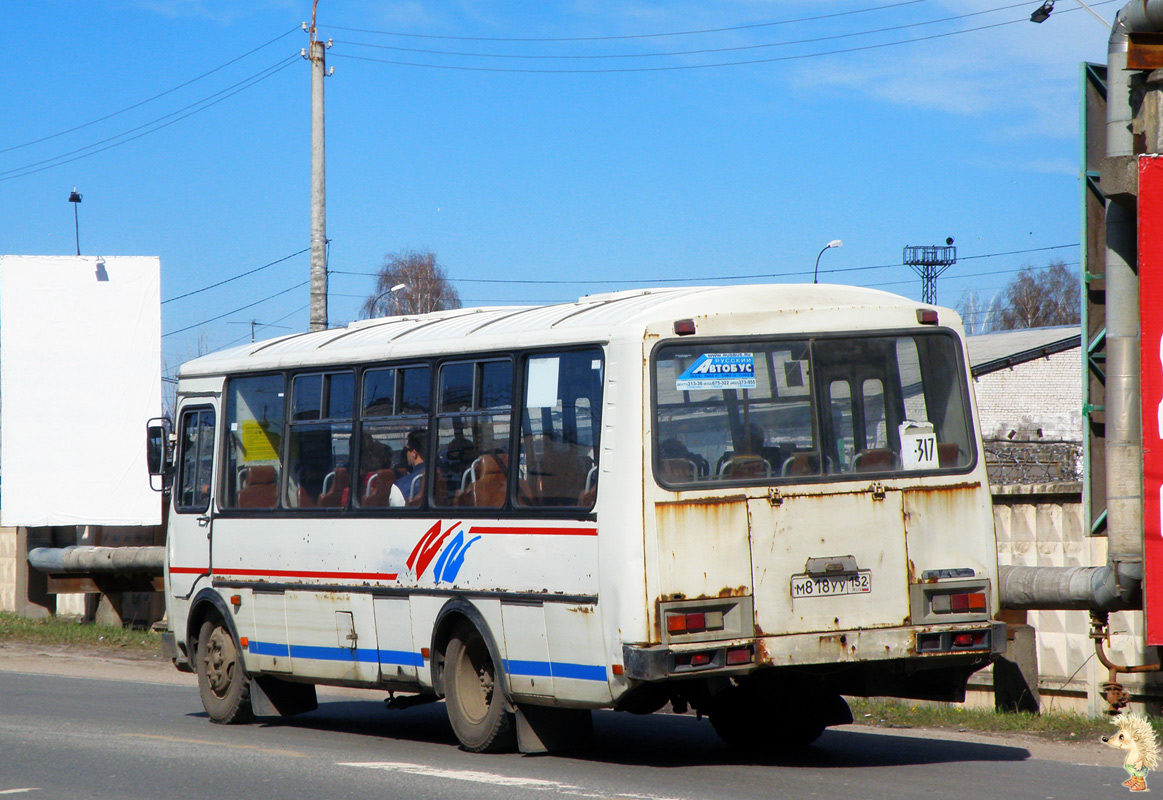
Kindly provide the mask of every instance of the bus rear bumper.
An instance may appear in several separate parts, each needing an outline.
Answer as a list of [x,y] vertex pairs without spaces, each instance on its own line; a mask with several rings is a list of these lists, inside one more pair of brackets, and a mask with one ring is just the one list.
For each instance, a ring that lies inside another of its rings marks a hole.
[[909,659],[942,661],[949,656],[975,656],[988,658],[1006,651],[1006,623],[991,621],[940,626],[926,626],[782,635],[723,641],[661,645],[623,644],[624,675],[632,680],[651,681],[700,676],[710,673],[717,675],[742,675],[764,667],[823,665]]

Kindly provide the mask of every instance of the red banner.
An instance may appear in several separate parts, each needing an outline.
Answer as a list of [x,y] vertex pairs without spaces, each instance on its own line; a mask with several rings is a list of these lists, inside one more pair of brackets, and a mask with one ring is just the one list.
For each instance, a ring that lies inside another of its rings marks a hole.
[[1163,537],[1161,533],[1161,493],[1163,489],[1163,157],[1142,155],[1139,160],[1138,237],[1138,268],[1140,285],[1141,363],[1141,404],[1143,471],[1143,502],[1146,640],[1149,645],[1163,645]]

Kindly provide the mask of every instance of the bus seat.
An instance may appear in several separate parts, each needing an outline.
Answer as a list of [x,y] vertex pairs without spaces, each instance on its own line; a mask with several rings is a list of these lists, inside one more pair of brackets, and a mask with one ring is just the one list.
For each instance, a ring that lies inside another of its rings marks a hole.
[[938,463],[940,468],[953,468],[959,466],[960,456],[960,448],[956,442],[946,442],[937,444]]
[[345,505],[350,487],[350,482],[348,470],[342,467],[338,467],[328,475],[324,482],[325,491],[318,497],[317,506],[324,508],[337,508]]
[[721,477],[726,480],[759,477],[770,477],[771,471],[770,465],[761,456],[741,454],[734,456],[724,463],[721,470]]
[[479,457],[473,464],[467,485],[456,495],[455,504],[460,506],[498,508],[504,504],[507,488],[507,478],[504,466],[498,457],[486,454]]
[[659,461],[659,475],[662,480],[668,483],[691,483],[698,479],[698,466],[688,458],[664,458]]
[[424,471],[414,485],[414,493],[412,497],[406,499],[406,507],[418,507],[422,505],[425,496],[427,471]]
[[785,477],[791,477],[814,476],[820,474],[820,462],[818,454],[813,452],[794,453],[781,464],[781,475]]
[[316,507],[316,498],[311,494],[309,490],[302,486],[299,486],[297,493],[297,507],[302,508]]
[[388,468],[379,470],[370,475],[367,481],[367,492],[360,504],[363,507],[388,507],[390,503],[391,491],[397,477],[394,469]]
[[871,472],[888,471],[899,468],[899,461],[896,455],[890,448],[870,448],[857,453],[853,460],[853,472]]
[[257,465],[248,468],[246,484],[238,493],[238,506],[244,508],[274,508],[277,504],[278,497],[277,474],[275,467],[271,465]]
[[585,479],[589,468],[588,459],[580,455],[580,449],[577,445],[559,443],[546,439],[539,463],[529,468],[531,490],[538,504],[544,506],[572,506],[585,487]]
[[578,496],[577,505],[583,508],[592,508],[596,500],[598,469],[596,464],[591,466],[587,474],[585,488]]

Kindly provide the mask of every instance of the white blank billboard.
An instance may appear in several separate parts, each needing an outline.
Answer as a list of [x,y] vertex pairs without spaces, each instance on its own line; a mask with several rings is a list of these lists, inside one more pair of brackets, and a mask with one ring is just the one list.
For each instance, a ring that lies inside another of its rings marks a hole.
[[6,526],[89,525],[159,525],[162,498],[149,487],[145,453],[147,419],[160,415],[160,263],[157,257],[1,256],[0,261],[0,523]]

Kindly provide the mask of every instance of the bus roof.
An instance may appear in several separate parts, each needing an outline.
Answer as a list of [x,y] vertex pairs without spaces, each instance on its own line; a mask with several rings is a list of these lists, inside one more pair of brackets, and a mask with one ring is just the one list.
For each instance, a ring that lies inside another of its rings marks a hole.
[[[760,315],[773,319],[821,311],[843,312],[848,329],[883,327],[913,317],[921,303],[883,291],[850,286],[801,284],[767,284],[634,290],[584,296],[573,302],[539,306],[472,307],[431,313],[356,321],[345,327],[279,337],[213,353],[185,363],[179,371],[180,378],[312,366],[415,358],[446,354],[643,338],[648,328],[664,322],[668,330],[675,319],[722,319],[733,314]],[[894,323],[883,313],[890,308],[902,312]],[[873,311],[864,317],[850,313],[856,309]],[[760,331],[744,326],[738,333],[768,332]]]

